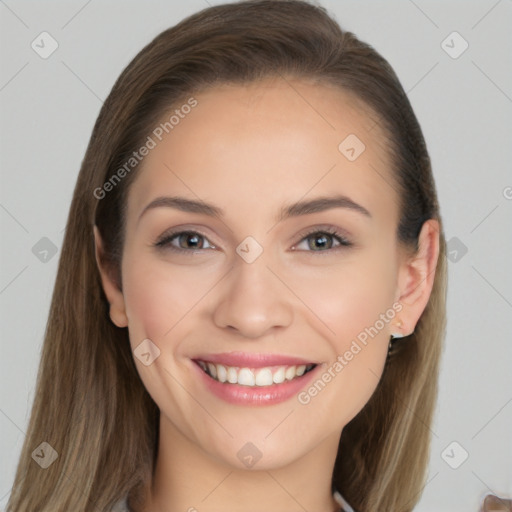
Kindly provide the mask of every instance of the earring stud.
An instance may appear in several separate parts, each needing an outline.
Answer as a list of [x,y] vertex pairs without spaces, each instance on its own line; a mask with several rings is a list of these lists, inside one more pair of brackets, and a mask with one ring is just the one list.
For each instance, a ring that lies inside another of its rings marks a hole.
[[[395,332],[397,333],[391,333],[392,339],[401,338],[405,336],[404,334],[400,332]],[[400,319],[396,322],[396,326],[400,329],[403,327],[403,323]]]

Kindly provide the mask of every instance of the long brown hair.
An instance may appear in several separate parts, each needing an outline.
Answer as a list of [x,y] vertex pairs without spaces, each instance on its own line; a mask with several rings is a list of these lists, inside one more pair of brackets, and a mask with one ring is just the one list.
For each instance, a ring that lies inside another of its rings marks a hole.
[[[159,410],[144,387],[134,364],[127,331],[112,324],[95,259],[93,225],[97,225],[104,241],[106,257],[119,284],[127,193],[137,171],[136,166],[102,197],[98,192],[142,145],[163,114],[179,106],[196,93],[222,83],[246,84],[268,77],[301,78],[338,86],[361,100],[387,135],[393,166],[392,173],[400,198],[400,219],[396,234],[400,243],[415,252],[423,221],[433,218],[440,222],[440,252],[431,297],[412,335],[401,340],[370,401],[342,432],[333,478],[333,484],[359,512],[411,511],[419,499],[425,482],[429,456],[430,430],[437,394],[438,372],[445,327],[446,268],[445,242],[430,161],[421,129],[399,80],[390,65],[373,48],[341,28],[325,9],[301,0],[253,0],[210,7],[191,16],[157,36],[129,64],[118,79],[99,113],[78,177],[70,209],[46,331],[31,416],[7,511],[12,512],[79,512],[109,509],[128,494],[133,504],[152,477],[157,449]],[[31,454],[44,441],[58,453],[57,459],[44,470]]]

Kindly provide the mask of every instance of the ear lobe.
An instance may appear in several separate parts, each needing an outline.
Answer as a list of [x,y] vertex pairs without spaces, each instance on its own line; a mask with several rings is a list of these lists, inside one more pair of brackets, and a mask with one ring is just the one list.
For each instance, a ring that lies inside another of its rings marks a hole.
[[428,219],[423,225],[419,235],[418,250],[417,254],[409,258],[401,264],[398,287],[399,301],[404,307],[400,315],[403,324],[404,336],[412,333],[429,300],[433,286],[439,253],[439,237],[440,229],[439,222],[434,219]]
[[115,280],[112,276],[112,270],[109,266],[104,257],[103,243],[98,228],[94,224],[95,256],[97,265],[100,275],[104,292],[110,305],[110,317],[113,323],[118,327],[128,327],[128,319],[126,314],[125,303],[123,294]]

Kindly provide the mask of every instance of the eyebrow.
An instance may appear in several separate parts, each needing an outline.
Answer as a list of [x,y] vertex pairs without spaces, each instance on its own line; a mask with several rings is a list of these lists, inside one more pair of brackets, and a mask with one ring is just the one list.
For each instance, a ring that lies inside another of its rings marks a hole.
[[[344,195],[318,197],[310,200],[302,200],[292,204],[282,207],[275,221],[280,222],[292,217],[296,217],[320,212],[335,208],[343,208],[358,212],[366,217],[371,218],[371,214],[366,208]],[[161,196],[150,202],[143,210],[139,216],[138,222],[146,212],[152,209],[162,207],[173,208],[184,212],[201,214],[218,218],[223,217],[225,213],[221,208],[203,201],[199,201],[177,196]]]

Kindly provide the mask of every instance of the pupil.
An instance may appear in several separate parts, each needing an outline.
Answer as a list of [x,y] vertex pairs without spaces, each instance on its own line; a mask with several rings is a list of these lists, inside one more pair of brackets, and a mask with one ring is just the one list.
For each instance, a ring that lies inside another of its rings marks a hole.
[[310,244],[310,248],[316,248],[320,247],[321,248],[330,247],[331,244],[328,243],[328,235],[322,234],[323,235],[318,235],[313,237],[314,242],[312,247]]
[[187,234],[186,237],[186,246],[188,247],[191,242],[192,245],[194,249],[197,244],[198,244],[198,236],[194,234]]

